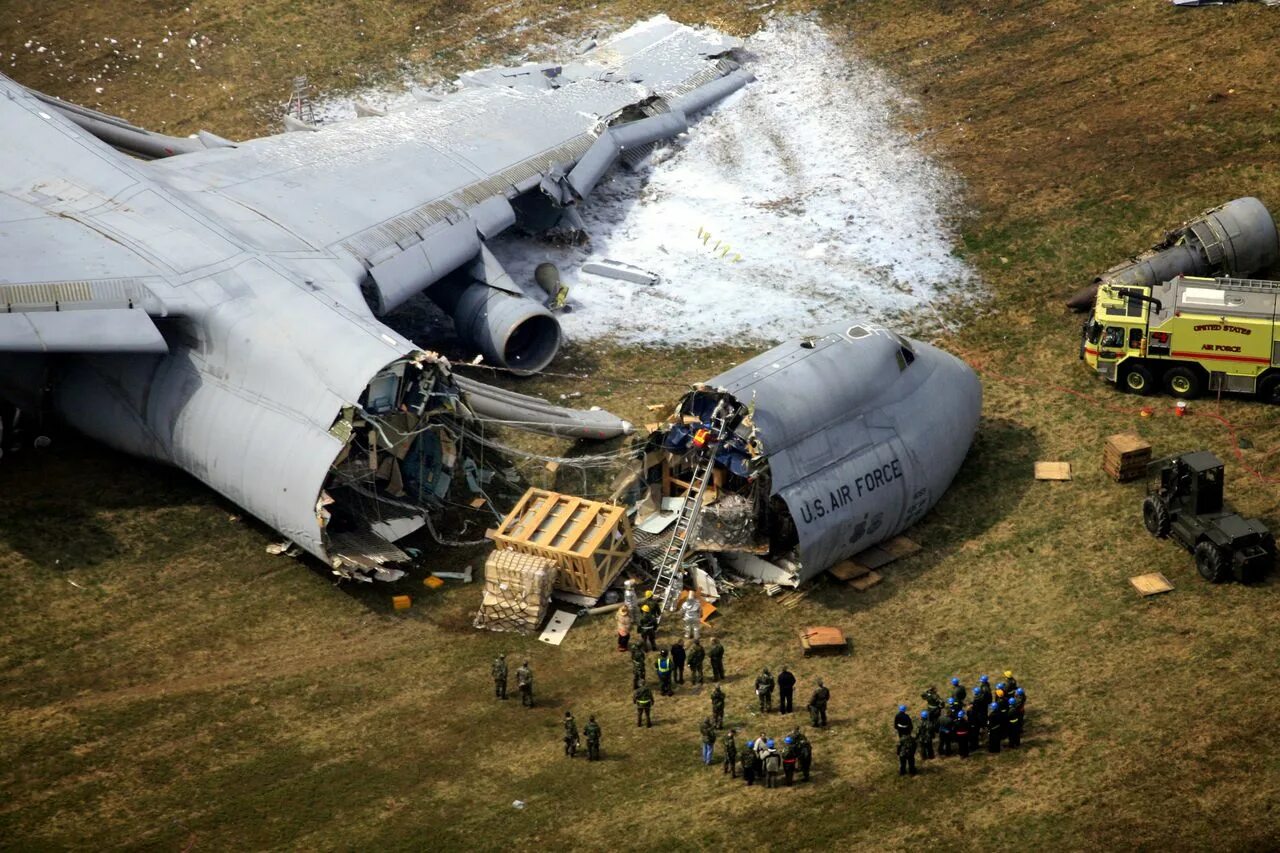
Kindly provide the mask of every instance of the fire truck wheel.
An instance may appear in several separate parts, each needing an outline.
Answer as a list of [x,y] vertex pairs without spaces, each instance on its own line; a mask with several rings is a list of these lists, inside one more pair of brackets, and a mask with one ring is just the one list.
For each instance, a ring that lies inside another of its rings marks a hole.
[[1143,508],[1143,516],[1144,524],[1149,533],[1157,538],[1165,538],[1169,535],[1171,524],[1169,511],[1164,499],[1155,495],[1145,497]]
[[1122,378],[1122,387],[1129,392],[1140,395],[1150,395],[1154,389],[1154,378],[1150,370],[1142,365],[1133,365],[1127,369]]
[[1200,376],[1194,369],[1179,366],[1171,369],[1164,375],[1164,384],[1169,393],[1176,397],[1184,399],[1194,399],[1202,393],[1203,384]]
[[1197,544],[1194,553],[1197,569],[1203,578],[1212,583],[1219,583],[1227,578],[1229,567],[1228,561],[1220,548],[1210,541],[1203,541]]
[[1265,377],[1259,382],[1257,394],[1259,399],[1265,402],[1273,404],[1280,404],[1280,373],[1274,373]]

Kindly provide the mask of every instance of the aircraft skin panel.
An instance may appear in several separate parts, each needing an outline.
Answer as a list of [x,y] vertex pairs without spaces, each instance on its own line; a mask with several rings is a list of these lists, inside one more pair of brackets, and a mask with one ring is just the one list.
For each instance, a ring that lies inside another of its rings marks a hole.
[[[803,580],[914,525],[940,498],[959,469],[976,432],[981,406],[981,387],[974,372],[958,358],[927,344],[902,338],[876,325],[843,323],[822,328],[812,336],[790,341],[708,381],[708,386],[727,389],[741,404],[753,406],[752,419],[768,460],[773,492],[785,501],[797,528]],[[905,344],[912,356],[909,363],[898,359]]]

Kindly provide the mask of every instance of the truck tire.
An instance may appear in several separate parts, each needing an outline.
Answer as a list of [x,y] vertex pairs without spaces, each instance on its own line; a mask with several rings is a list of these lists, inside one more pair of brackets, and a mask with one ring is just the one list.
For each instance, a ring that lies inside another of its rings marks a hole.
[[1146,367],[1140,364],[1136,364],[1127,368],[1121,377],[1120,382],[1122,389],[1128,392],[1143,396],[1150,395],[1154,390],[1155,381],[1152,372]]
[[1227,579],[1229,575],[1229,562],[1223,550],[1210,541],[1202,541],[1196,545],[1194,553],[1197,570],[1204,579],[1212,583],[1219,583]]
[[1272,404],[1280,404],[1280,373],[1273,373],[1262,378],[1258,384],[1257,391],[1257,395],[1258,399],[1264,402]]
[[1183,366],[1176,366],[1167,371],[1163,380],[1166,389],[1172,396],[1183,399],[1194,399],[1200,396],[1203,391],[1203,381],[1200,375],[1195,369]]
[[1145,497],[1143,505],[1143,519],[1145,527],[1152,536],[1160,539],[1167,538],[1170,532],[1171,524],[1169,510],[1164,499],[1156,495]]

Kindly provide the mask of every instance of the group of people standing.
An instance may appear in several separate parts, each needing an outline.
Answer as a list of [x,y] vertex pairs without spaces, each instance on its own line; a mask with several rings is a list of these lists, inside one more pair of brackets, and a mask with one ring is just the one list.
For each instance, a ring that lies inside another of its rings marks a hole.
[[981,675],[978,684],[970,692],[956,676],[950,679],[951,691],[944,702],[936,687],[930,686],[921,696],[927,707],[920,711],[918,727],[904,705],[899,705],[893,724],[898,739],[896,748],[900,775],[916,775],[915,759],[917,750],[924,761],[935,757],[934,738],[938,741],[937,755],[948,756],[956,752],[962,759],[981,748],[984,737],[988,753],[999,753],[1006,742],[1008,748],[1019,748],[1025,722],[1026,692],[1018,683],[1011,670],[1006,670],[1002,681],[991,687],[989,675]]
[[[755,692],[759,702],[759,713],[769,713],[773,711],[773,692],[776,684],[779,694],[778,714],[794,713],[794,689],[797,679],[785,664],[776,679],[766,666],[755,680]],[[811,724],[815,727],[825,727],[827,723],[827,708],[830,697],[830,692],[821,679],[817,679],[816,687],[807,706],[811,719]]]
[[[736,730],[731,729],[726,736],[724,748],[724,772],[736,778],[736,766],[739,761],[746,786],[753,786],[757,780],[762,780],[765,787],[793,786],[795,773],[799,770],[803,781],[809,781],[812,762],[812,744],[797,726],[782,739],[781,746],[763,734],[747,742],[740,757],[737,752],[735,742]],[[704,736],[704,750],[708,749]]]

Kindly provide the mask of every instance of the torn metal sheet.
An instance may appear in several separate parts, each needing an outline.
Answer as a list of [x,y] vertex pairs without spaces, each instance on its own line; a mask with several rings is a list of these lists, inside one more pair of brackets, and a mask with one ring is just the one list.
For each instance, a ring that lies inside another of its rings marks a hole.
[[546,627],[537,639],[542,642],[557,646],[561,644],[572,626],[578,617],[577,613],[558,609],[553,611]]
[[660,277],[656,274],[628,264],[608,259],[602,261],[586,263],[581,268],[581,272],[602,277],[649,285],[657,285],[660,281]]

